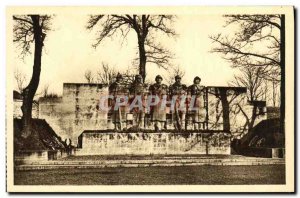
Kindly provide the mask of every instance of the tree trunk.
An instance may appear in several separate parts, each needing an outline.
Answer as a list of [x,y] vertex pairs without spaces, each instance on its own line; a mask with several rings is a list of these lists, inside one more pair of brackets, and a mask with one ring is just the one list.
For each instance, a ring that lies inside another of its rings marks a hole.
[[223,130],[226,131],[230,132],[230,126],[229,109],[229,103],[227,99],[227,90],[225,89],[219,89],[221,102],[222,103],[223,115]]
[[285,92],[285,15],[281,15],[281,21],[280,40],[280,57],[281,75],[280,94],[280,132],[283,133],[285,132]]
[[146,59],[145,43],[145,39],[141,38],[138,38],[139,52],[139,61],[140,59],[139,66],[139,73],[142,77],[143,78],[143,82],[145,82],[146,72],[146,63],[147,57]]
[[275,83],[273,79],[272,83],[273,93],[273,107],[277,106],[276,105],[276,100],[275,87]]
[[254,104],[252,111],[251,121],[250,122],[248,126],[248,130],[250,131],[253,127],[257,116],[257,109],[258,109],[257,105]]
[[22,136],[26,138],[27,137],[31,134],[32,124],[32,107],[33,99],[38,87],[40,78],[41,66],[41,60],[43,44],[44,38],[45,36],[42,31],[42,27],[40,25],[40,19],[39,15],[31,15],[32,23],[33,21],[34,43],[35,47],[34,48],[34,58],[33,71],[31,79],[28,85],[24,90],[23,95],[23,103],[21,108],[23,113],[22,120],[22,125],[23,129],[22,132]]

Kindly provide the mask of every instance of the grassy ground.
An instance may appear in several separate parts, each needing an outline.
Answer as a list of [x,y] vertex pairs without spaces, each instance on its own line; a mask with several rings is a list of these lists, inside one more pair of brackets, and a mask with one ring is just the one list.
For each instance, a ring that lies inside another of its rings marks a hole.
[[184,184],[267,184],[285,184],[285,165],[261,165],[259,166],[192,166],[170,167],[156,167],[134,168],[114,168],[92,169],[67,169],[45,170],[23,171],[16,171],[14,179],[16,185],[161,185]]

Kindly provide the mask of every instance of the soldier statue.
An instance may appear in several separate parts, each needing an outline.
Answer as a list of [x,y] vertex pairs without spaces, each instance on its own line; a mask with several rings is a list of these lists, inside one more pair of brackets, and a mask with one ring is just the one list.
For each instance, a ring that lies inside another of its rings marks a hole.
[[132,115],[133,113],[133,126],[137,128],[144,128],[144,123],[146,107],[147,93],[146,87],[147,87],[143,82],[142,76],[140,75],[136,75],[135,78],[134,82],[131,84],[129,89],[130,93],[130,104],[136,105],[138,106],[134,106],[131,110]]
[[172,117],[172,121],[175,127],[175,129],[182,130],[180,129],[185,128],[185,119],[187,106],[186,105],[187,86],[186,85],[181,83],[181,78],[179,75],[175,76],[175,83],[170,86],[169,89],[170,95],[172,98],[172,102],[176,103],[171,107]]
[[122,83],[123,78],[121,74],[118,73],[116,77],[116,81],[112,83],[109,87],[109,95],[113,96],[113,98],[114,99],[110,100],[109,105],[111,107],[112,117],[112,121],[114,125],[114,129],[117,130],[122,130],[123,128],[123,123],[126,122],[126,116],[129,111],[128,109],[128,105],[127,104],[123,105],[118,105],[118,103],[121,104],[124,102],[126,96],[127,98],[128,96],[128,91],[124,85]]
[[166,99],[167,95],[168,89],[167,85],[163,84],[162,83],[163,78],[159,75],[157,75],[155,79],[156,83],[151,85],[149,88],[149,93],[152,97],[151,100],[159,99],[158,103],[153,106],[151,106],[150,112],[152,121],[154,122],[155,131],[159,131],[164,127],[165,129],[166,119],[166,105],[164,105],[163,100]]
[[204,122],[205,115],[203,114],[204,106],[204,93],[203,95],[204,86],[200,86],[201,78],[197,76],[194,78],[193,85],[189,86],[188,90],[189,100],[189,109],[193,109],[190,111],[192,115],[192,120],[194,125],[194,129],[199,130],[197,129],[201,128],[201,123],[205,123]]

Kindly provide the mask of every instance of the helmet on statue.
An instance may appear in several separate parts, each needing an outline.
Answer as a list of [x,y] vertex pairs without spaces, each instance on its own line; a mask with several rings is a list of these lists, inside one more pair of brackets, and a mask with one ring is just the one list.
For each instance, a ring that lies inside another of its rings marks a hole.
[[155,78],[155,80],[159,79],[163,80],[163,78],[159,75],[158,74]]

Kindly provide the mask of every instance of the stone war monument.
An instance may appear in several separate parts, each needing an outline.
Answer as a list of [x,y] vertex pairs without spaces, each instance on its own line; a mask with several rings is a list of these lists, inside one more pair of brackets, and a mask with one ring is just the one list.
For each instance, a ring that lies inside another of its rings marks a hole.
[[[253,104],[247,100],[245,87],[228,87],[206,86],[200,85],[201,77],[195,77],[192,85],[188,86],[180,82],[181,78],[176,76],[175,83],[169,86],[162,83],[162,77],[158,74],[153,85],[147,85],[142,82],[141,76],[136,75],[132,83],[124,83],[122,75],[118,74],[115,81],[109,85],[86,83],[64,83],[62,97],[56,98],[40,98],[39,103],[39,117],[46,120],[62,139],[70,139],[77,148],[76,155],[141,155],[164,154],[231,154],[231,139],[240,139],[248,131],[243,124],[244,114],[253,112]],[[237,103],[246,107],[243,112],[235,110]],[[266,117],[262,110],[257,123]]]
[[86,192],[193,192],[244,192],[248,190],[252,192],[275,191],[287,192],[294,187],[294,126],[294,29],[295,11],[293,6],[207,7],[193,6],[13,6],[8,6],[6,12],[6,63],[6,111],[5,116],[7,192],[50,192],[54,191],[65,192],[79,191]]

